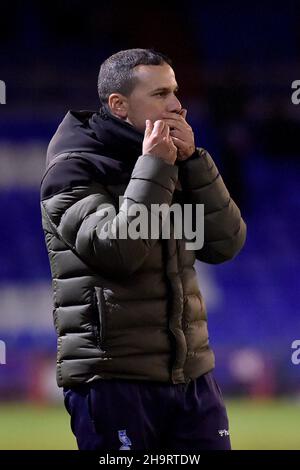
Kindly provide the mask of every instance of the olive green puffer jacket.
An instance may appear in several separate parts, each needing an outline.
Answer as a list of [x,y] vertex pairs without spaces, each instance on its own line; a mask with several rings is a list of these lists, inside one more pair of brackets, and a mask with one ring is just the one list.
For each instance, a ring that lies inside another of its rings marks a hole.
[[[128,183],[103,178],[102,170],[95,166],[91,154],[79,152],[62,153],[47,170],[43,179],[41,190],[42,221],[50,262],[53,281],[54,321],[58,339],[57,372],[58,385],[67,387],[101,378],[117,378],[176,383],[188,382],[214,368],[214,355],[209,345],[205,304],[200,291],[194,267],[195,258],[207,263],[221,263],[234,257],[245,243],[246,227],[238,208],[231,198],[211,157],[204,149],[198,148],[194,156],[180,165],[170,165],[155,156],[143,155],[137,159]],[[113,239],[103,236],[104,227],[101,221],[99,208],[109,204],[116,208],[116,218],[120,224],[128,224],[130,217],[122,205],[119,211],[118,202],[119,195],[124,195],[124,201],[141,203],[150,208],[150,204],[175,203],[204,204],[205,212],[204,232],[205,236],[204,246],[196,252],[185,248],[185,240],[176,239],[172,229],[170,239]],[[179,174],[182,191],[175,189]]]

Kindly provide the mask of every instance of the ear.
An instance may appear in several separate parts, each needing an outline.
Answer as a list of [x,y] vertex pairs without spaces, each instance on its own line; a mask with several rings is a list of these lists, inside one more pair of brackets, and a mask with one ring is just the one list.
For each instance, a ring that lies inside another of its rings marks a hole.
[[128,114],[128,102],[126,97],[125,96],[118,93],[114,93],[109,96],[108,100],[108,104],[112,113],[113,114],[118,117],[122,119],[126,119]]

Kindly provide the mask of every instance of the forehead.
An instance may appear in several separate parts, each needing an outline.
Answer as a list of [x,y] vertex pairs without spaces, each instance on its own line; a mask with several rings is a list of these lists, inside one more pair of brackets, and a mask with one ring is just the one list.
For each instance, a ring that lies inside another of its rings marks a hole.
[[135,74],[138,79],[137,87],[141,89],[149,90],[164,87],[176,87],[177,85],[174,70],[167,63],[162,65],[139,65],[135,67]]

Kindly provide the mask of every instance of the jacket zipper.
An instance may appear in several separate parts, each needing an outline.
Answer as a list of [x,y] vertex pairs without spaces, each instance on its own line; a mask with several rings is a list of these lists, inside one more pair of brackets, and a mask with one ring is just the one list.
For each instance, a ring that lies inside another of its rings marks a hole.
[[95,319],[92,324],[92,329],[95,339],[96,339],[97,347],[101,349],[100,333],[100,325],[98,308],[97,295],[95,291],[93,293],[93,308],[95,315]]
[[105,300],[103,292],[103,289],[99,287],[95,287],[96,308],[97,314],[97,327],[98,331],[97,334],[98,340],[100,344],[100,348],[102,349],[104,348],[105,338]]

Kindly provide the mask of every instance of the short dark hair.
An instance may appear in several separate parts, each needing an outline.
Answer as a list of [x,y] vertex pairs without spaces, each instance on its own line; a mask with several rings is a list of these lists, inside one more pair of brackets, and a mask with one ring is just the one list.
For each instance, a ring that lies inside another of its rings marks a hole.
[[172,62],[170,58],[163,54],[152,49],[146,49],[136,48],[134,49],[122,50],[108,57],[101,65],[98,77],[98,92],[101,104],[101,105],[108,104],[108,99],[111,93],[120,93],[127,97],[130,95],[137,83],[138,79],[134,73],[134,67],[141,65],[162,65],[166,63],[172,66]]

